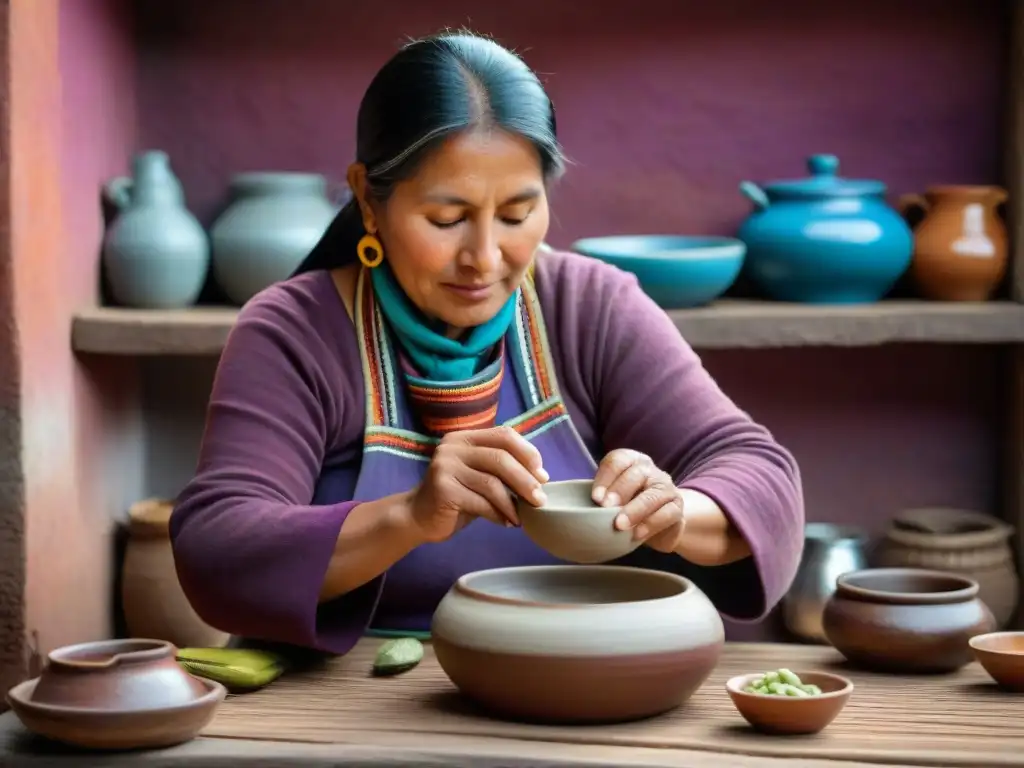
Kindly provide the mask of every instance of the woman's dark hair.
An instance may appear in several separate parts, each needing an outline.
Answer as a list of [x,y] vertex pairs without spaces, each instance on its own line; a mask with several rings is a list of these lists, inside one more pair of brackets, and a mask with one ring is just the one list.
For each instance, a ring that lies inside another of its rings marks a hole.
[[[534,72],[515,54],[490,39],[464,32],[440,34],[406,44],[388,61],[372,80],[361,102],[357,118],[356,160],[366,166],[369,192],[376,200],[386,201],[396,183],[411,176],[428,153],[451,135],[477,126],[494,126],[528,139],[537,150],[545,180],[551,180],[561,173],[565,162],[556,135],[554,106]],[[355,261],[358,240],[366,233],[355,197],[348,201],[294,274],[343,266]]]

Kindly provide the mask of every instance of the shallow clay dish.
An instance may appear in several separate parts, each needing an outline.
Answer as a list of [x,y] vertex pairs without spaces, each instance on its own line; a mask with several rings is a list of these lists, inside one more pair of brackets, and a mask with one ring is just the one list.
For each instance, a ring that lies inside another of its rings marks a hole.
[[990,633],[972,637],[969,643],[974,654],[980,664],[999,686],[1011,691],[1024,692],[1024,631],[1007,631]]
[[462,693],[496,715],[519,720],[572,723],[625,721],[655,715],[677,707],[702,685],[719,660],[724,640],[723,622],[706,596],[687,579],[668,573],[627,567],[578,565],[507,568],[472,573],[460,578],[440,603],[432,622],[432,642],[440,666]]
[[610,561],[626,555],[636,549],[642,543],[634,538],[632,530],[620,531],[614,528],[614,522],[622,507],[602,507],[592,500],[593,481],[589,480],[572,480],[546,483],[543,487],[548,499],[543,507],[535,507],[519,498],[517,502],[517,512],[524,531],[534,543],[560,559],[571,562],[590,564]]
[[24,726],[38,735],[79,747],[108,750],[165,747],[191,740],[209,721],[227,692],[220,684],[191,676],[176,663],[174,647],[162,640],[128,639],[96,642],[64,647],[49,653],[49,662],[40,677],[17,685],[8,692],[7,701]]
[[818,696],[796,697],[750,693],[742,689],[764,673],[741,675],[727,681],[726,688],[739,713],[756,729],[766,733],[785,735],[813,734],[822,730],[831,723],[847,703],[854,687],[851,681],[841,676],[820,672],[795,672],[802,682],[818,686],[823,692]]
[[853,664],[880,671],[898,673],[939,673],[955,671],[971,661],[970,637],[994,630],[995,622],[991,613],[978,596],[978,583],[966,577],[945,572],[905,568],[879,568],[851,572],[838,577],[836,590],[826,604],[823,616],[823,628],[828,641]]

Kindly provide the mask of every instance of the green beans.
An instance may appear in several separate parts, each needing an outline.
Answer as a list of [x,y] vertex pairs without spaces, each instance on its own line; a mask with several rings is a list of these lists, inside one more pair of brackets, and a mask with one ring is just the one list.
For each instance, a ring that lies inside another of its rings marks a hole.
[[803,683],[798,676],[789,669],[781,668],[782,669],[767,672],[755,679],[744,688],[744,692],[766,695],[797,697],[805,697],[821,695],[821,690],[817,685]]
[[424,651],[422,644],[416,638],[400,638],[387,641],[380,646],[373,665],[373,675],[378,676],[390,676],[400,674],[413,668],[419,664],[423,657]]

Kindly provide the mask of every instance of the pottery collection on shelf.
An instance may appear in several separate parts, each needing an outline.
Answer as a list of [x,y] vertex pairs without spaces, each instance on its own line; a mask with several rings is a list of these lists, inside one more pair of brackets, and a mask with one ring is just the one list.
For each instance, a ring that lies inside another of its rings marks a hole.
[[[881,180],[840,178],[838,157],[819,153],[808,158],[809,177],[762,183],[740,181],[740,191],[754,206],[734,237],[695,235],[625,235],[582,238],[570,248],[634,274],[645,292],[664,310],[704,307],[725,295],[743,275],[769,300],[831,305],[874,303],[886,298],[905,275],[921,298],[939,301],[986,301],[994,297],[1008,270],[1007,228],[998,210],[1007,193],[996,186],[932,186],[922,195],[903,195],[897,209],[886,202],[887,186]],[[339,209],[329,195],[326,177],[315,173],[253,172],[236,174],[230,181],[230,204],[213,223],[208,236],[185,206],[183,192],[164,151],[146,151],[133,158],[133,177],[114,179],[104,187],[105,199],[120,211],[104,236],[103,261],[115,303],[125,306],[156,309],[182,308],[196,303],[211,267],[214,282],[234,305],[242,305],[265,288],[288,277],[319,240]],[[912,229],[907,220],[924,215]]]

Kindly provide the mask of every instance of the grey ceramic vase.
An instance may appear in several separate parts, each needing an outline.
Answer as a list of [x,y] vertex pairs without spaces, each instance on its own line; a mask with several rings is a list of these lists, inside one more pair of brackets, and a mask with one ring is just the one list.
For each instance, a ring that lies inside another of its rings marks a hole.
[[234,304],[242,305],[265,288],[288,277],[319,240],[339,209],[328,198],[326,181],[322,175],[301,173],[255,172],[236,175],[231,182],[232,202],[211,228],[214,279]]
[[119,211],[104,235],[103,260],[112,297],[117,304],[134,308],[163,309],[183,308],[195,304],[205,282],[210,262],[210,249],[208,237],[196,218],[187,210],[181,185],[173,173],[166,153],[154,150],[140,153],[134,157],[132,177],[120,177],[110,180],[104,187],[104,197]]

